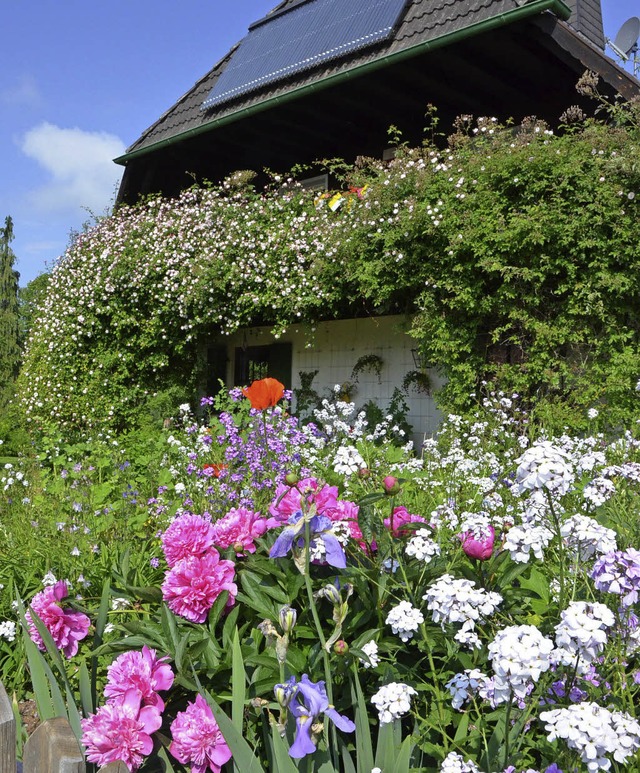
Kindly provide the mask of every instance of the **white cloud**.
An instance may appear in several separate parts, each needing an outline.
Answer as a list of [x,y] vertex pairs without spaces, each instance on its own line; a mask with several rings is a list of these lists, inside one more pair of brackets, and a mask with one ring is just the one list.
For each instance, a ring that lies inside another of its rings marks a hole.
[[40,92],[36,81],[34,77],[28,74],[22,74],[14,84],[0,92],[0,101],[6,105],[11,107],[30,108],[36,108],[41,106],[42,102],[42,96]]
[[67,212],[75,214],[81,209],[87,209],[99,216],[112,203],[117,185],[122,175],[122,168],[113,163],[114,158],[124,153],[125,145],[117,136],[104,132],[88,132],[78,128],[66,129],[45,122],[28,131],[22,141],[21,149],[26,155],[39,163],[51,178],[43,185],[30,192],[30,202],[40,213]]

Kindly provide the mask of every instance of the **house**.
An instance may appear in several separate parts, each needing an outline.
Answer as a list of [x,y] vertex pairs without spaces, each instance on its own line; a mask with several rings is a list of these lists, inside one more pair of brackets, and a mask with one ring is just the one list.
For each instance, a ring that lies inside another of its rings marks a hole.
[[[118,201],[134,202],[142,195],[158,192],[171,197],[196,181],[219,181],[238,169],[287,171],[295,165],[307,165],[310,185],[324,186],[330,182],[313,167],[318,159],[342,158],[349,162],[361,155],[380,157],[387,151],[389,125],[395,125],[410,144],[422,141],[427,105],[435,105],[444,128],[459,114],[487,115],[518,120],[533,114],[554,124],[565,109],[574,103],[589,109],[574,87],[586,68],[599,73],[602,92],[627,98],[638,95],[639,83],[605,54],[600,0],[285,0],[251,26],[246,36],[115,161],[125,166]],[[401,320],[330,321],[315,336],[312,357],[294,329],[275,343],[261,327],[239,333],[238,339],[209,345],[210,375],[222,377],[228,384],[268,371],[279,374],[292,387],[300,386],[300,372],[319,370],[323,377],[313,385],[317,390],[345,380],[360,357],[375,353],[386,363],[390,374],[360,382],[361,397],[389,398],[390,384],[398,384],[413,367],[410,338],[401,344]],[[422,431],[432,431],[438,415],[429,397],[413,395],[409,419]]]

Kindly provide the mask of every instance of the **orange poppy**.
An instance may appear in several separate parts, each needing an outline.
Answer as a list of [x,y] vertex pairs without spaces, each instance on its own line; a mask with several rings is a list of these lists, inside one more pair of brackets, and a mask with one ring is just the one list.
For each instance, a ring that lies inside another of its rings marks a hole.
[[218,478],[223,470],[227,468],[227,465],[223,463],[217,464],[219,463],[205,463],[202,468],[204,471],[208,470],[212,470],[212,477]]
[[274,407],[284,394],[284,385],[276,379],[267,377],[253,382],[249,387],[244,387],[242,391],[245,396],[249,399],[253,409],[264,410],[270,407]]

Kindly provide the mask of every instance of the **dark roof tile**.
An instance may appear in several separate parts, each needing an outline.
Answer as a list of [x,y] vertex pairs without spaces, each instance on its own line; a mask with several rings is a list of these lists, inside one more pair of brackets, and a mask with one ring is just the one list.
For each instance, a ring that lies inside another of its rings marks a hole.
[[[212,110],[202,111],[201,106],[232,54],[234,48],[226,56],[171,108],[162,116],[127,150],[127,154],[142,150],[168,139],[240,111],[248,107],[315,82],[321,82],[336,74],[374,61],[378,59],[459,31],[522,6],[522,0],[410,0],[395,37],[375,48],[362,50],[342,59],[333,61],[246,95],[229,103],[219,105]],[[577,20],[577,29],[590,39],[601,23],[600,0],[566,0]],[[269,13],[276,13],[296,4],[301,0],[285,0]]]

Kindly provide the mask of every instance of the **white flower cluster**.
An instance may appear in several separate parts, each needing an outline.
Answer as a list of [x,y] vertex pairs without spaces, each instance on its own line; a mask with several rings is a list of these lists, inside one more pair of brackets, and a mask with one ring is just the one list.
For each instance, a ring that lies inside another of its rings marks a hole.
[[379,664],[380,660],[378,653],[378,645],[374,640],[370,640],[360,648],[367,656],[369,660],[362,659],[361,657],[360,661],[364,666],[366,668],[372,667],[374,668]]
[[410,602],[403,601],[391,609],[386,619],[386,623],[391,626],[394,634],[398,634],[403,642],[409,641],[417,631],[420,624],[424,623],[424,616],[420,610],[412,606]]
[[4,638],[9,642],[14,642],[16,635],[16,624],[15,622],[4,620],[0,625],[0,638]]
[[498,606],[503,600],[500,594],[475,588],[475,582],[465,579],[454,579],[450,574],[445,574],[429,587],[422,598],[428,602],[427,607],[432,613],[432,621],[441,623],[442,627],[447,623],[462,623],[462,630],[454,637],[462,643],[478,647],[480,642],[474,632],[476,623],[482,621],[494,613]]
[[611,770],[611,760],[605,755],[610,754],[616,762],[623,763],[640,748],[640,724],[627,713],[611,711],[594,703],[586,702],[540,713],[540,718],[545,724],[548,740],[553,742],[560,737],[567,742],[568,747],[578,752],[589,773],[594,773],[600,770]]
[[520,493],[527,491],[546,490],[557,495],[564,495],[571,489],[575,477],[568,457],[562,450],[548,441],[542,441],[527,449],[516,461],[518,465],[514,490]]
[[464,672],[455,674],[444,686],[449,690],[452,700],[452,707],[458,711],[466,701],[467,702],[474,693],[479,693],[481,697],[485,697],[484,692],[488,685],[489,678],[482,672],[478,669],[466,669]]
[[427,563],[434,557],[440,555],[440,548],[437,542],[432,539],[433,530],[426,528],[421,528],[416,531],[405,547],[405,553],[416,558],[420,561]]
[[544,549],[549,545],[553,538],[553,533],[550,529],[543,525],[528,524],[523,526],[516,525],[510,528],[506,535],[504,543],[504,549],[509,551],[512,560],[517,563],[528,563],[530,559],[530,554],[532,551],[536,558],[542,561]]
[[602,525],[592,517],[577,514],[565,520],[560,529],[565,544],[569,550],[579,557],[582,562],[591,558],[596,554],[606,554],[617,550],[616,532]]
[[583,496],[586,501],[594,507],[598,507],[606,502],[614,495],[616,490],[615,485],[609,478],[602,476],[598,476],[591,480],[585,487],[583,491]]
[[612,611],[603,604],[596,602],[573,601],[569,604],[568,608],[562,611],[560,623],[555,627],[556,635],[556,649],[553,654],[554,660],[568,666],[577,667],[579,672],[583,673],[587,670],[590,663],[602,652],[607,641],[606,629],[612,627],[615,622],[615,617]]
[[346,476],[350,476],[357,473],[367,465],[356,447],[344,445],[339,447],[335,454],[333,462],[333,468],[336,473]]
[[503,628],[488,646],[489,654],[495,676],[493,681],[494,693],[493,699],[495,704],[503,703],[515,697],[522,699],[526,697],[532,683],[537,682],[541,675],[551,667],[552,663],[550,655],[554,648],[553,642],[542,634],[534,625],[520,625]]
[[403,716],[409,712],[411,708],[411,696],[417,695],[417,691],[410,686],[403,683],[393,682],[383,686],[372,696],[371,701],[378,710],[380,724],[389,723]]
[[441,764],[440,773],[481,773],[481,771],[473,761],[464,759],[461,755],[455,752],[450,752]]

